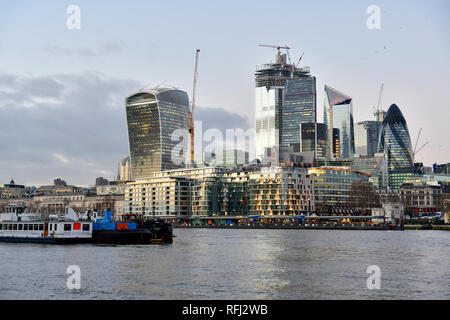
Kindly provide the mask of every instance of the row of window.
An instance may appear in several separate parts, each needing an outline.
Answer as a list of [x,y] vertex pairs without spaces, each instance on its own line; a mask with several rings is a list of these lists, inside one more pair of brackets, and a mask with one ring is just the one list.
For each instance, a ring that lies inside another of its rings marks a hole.
[[39,231],[43,231],[44,229],[44,224],[14,224],[10,223],[12,224],[0,224],[0,230],[14,230]]
[[[7,223],[3,224],[0,224],[0,230],[11,231],[44,231],[44,224],[33,224],[13,223]],[[49,224],[49,231],[57,231],[57,224]],[[64,231],[72,231],[72,224],[64,224]],[[82,230],[85,231],[89,231],[90,229],[90,225],[88,224],[83,224],[82,226]]]

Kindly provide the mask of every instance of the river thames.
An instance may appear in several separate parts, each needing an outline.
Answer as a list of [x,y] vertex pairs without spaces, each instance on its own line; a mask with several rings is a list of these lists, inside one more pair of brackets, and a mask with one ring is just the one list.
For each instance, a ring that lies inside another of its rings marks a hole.
[[[174,229],[175,239],[174,244],[162,246],[110,246],[86,245],[58,246],[23,244],[0,244],[0,299],[161,299],[176,300],[243,299],[247,300],[310,299],[450,299],[450,231],[406,231],[264,230],[182,229]],[[69,276],[66,271],[70,265],[79,266],[81,273],[81,290],[69,290],[66,283]],[[367,286],[367,268],[374,265],[381,269],[381,289],[369,290]]]

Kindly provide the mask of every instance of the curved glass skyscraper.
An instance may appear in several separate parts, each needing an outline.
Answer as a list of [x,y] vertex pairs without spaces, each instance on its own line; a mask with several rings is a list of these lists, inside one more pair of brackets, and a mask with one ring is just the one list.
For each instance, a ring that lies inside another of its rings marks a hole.
[[[344,94],[329,86],[325,85],[324,110],[324,122],[327,127],[327,157],[330,159],[336,158],[347,159],[352,159],[355,151],[354,132],[353,109],[352,98]],[[333,129],[339,129],[339,154],[334,152],[333,141]]]
[[380,134],[378,151],[384,153],[386,157],[389,174],[389,186],[393,188],[399,188],[407,176],[414,175],[414,167],[413,163],[411,141],[406,121],[397,105],[393,104],[389,109],[384,119]]
[[172,156],[172,151],[176,146],[180,146],[186,154],[188,145],[188,136],[181,140],[172,140],[172,134],[177,129],[185,129],[188,133],[189,125],[188,117],[189,107],[189,101],[187,93],[176,89],[159,88],[137,93],[130,96],[126,99],[126,107],[130,154],[131,162],[131,173],[133,179],[149,177],[153,172],[167,170],[176,169],[185,167],[184,163],[174,163]]

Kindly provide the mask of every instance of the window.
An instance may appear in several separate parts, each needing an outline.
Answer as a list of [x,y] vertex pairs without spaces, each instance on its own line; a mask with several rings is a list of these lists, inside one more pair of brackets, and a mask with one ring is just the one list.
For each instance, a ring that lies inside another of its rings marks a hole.
[[13,230],[17,230],[17,224],[14,224],[13,226]]
[[19,224],[18,226],[18,230],[23,230],[23,224]]
[[37,224],[32,225],[34,226],[33,229],[34,231],[38,231],[39,229],[39,225]]
[[89,231],[90,229],[90,225],[88,224],[83,224],[83,231]]
[[49,231],[53,231],[52,228],[53,228],[53,224],[50,224],[49,227]]
[[27,231],[28,229],[28,224],[24,224],[24,229],[22,229]]
[[64,231],[71,231],[72,229],[72,225],[70,224],[64,224]]
[[57,231],[57,226],[59,225],[55,224],[54,225],[54,231]]
[[13,227],[12,224],[8,224],[8,230],[12,230]]

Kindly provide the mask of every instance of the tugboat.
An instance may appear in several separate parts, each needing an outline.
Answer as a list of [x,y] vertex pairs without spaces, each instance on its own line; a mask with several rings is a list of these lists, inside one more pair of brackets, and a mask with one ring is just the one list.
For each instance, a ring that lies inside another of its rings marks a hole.
[[0,242],[21,243],[65,244],[69,244],[88,243],[92,242],[92,222],[80,222],[75,212],[70,207],[68,214],[62,218],[57,215],[49,215],[47,219],[42,219],[42,214],[32,213],[25,213],[27,207],[23,206],[6,206],[6,213],[0,215]]
[[99,244],[169,244],[173,242],[172,237],[172,228],[170,224],[161,223],[153,221],[138,221],[139,225],[135,222],[127,222],[115,221],[112,217],[112,210],[106,210],[104,218],[97,218],[93,225],[93,242]]

